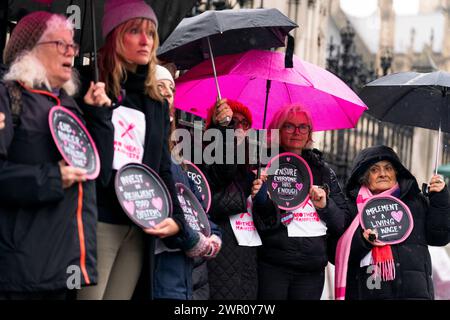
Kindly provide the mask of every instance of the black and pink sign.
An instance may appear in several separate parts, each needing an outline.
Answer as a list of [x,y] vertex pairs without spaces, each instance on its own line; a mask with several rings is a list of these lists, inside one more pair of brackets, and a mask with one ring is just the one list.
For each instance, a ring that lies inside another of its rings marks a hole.
[[191,162],[187,160],[183,160],[185,170],[189,178],[195,185],[201,197],[201,202],[207,213],[208,212],[211,204],[211,193],[210,188],[208,182],[206,178],[202,172],[196,165]]
[[375,196],[367,200],[360,215],[360,222],[363,229],[370,229],[377,232],[378,236],[377,238],[380,242],[391,245],[403,242],[411,233],[413,226],[413,221],[411,213],[408,207],[403,202],[396,198],[391,196]]
[[309,190],[313,183],[311,170],[305,160],[296,154],[286,152],[288,153],[281,153],[270,160],[265,170],[265,174],[267,175],[267,186],[270,197],[277,205],[281,209],[291,211],[296,209],[303,205],[309,198]]
[[58,106],[54,106],[49,113],[49,122],[50,130],[56,145],[64,160],[71,166],[88,170],[86,175],[88,179],[95,179],[98,175],[100,171],[100,159],[94,142],[86,128],[74,113],[64,107]]
[[115,190],[120,204],[125,212],[134,223],[143,228],[151,228],[162,221],[169,216],[172,210],[172,203],[169,192],[167,188],[159,176],[150,168],[142,164],[131,163],[124,166],[117,172],[115,180]]
[[211,234],[211,230],[208,218],[202,206],[193,193],[188,187],[181,183],[176,183],[177,194],[180,205],[184,213],[185,220],[194,231],[201,232],[208,238]]

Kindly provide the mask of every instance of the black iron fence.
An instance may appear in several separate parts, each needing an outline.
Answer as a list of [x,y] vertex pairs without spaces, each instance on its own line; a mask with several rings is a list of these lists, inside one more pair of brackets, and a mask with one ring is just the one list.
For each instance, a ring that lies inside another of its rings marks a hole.
[[401,126],[387,123],[382,123],[367,114],[363,114],[359,121],[357,127],[352,129],[328,131],[324,133],[323,149],[324,155],[326,160],[334,170],[342,187],[349,177],[353,161],[359,151],[367,147],[382,144],[392,147],[398,154],[402,162],[407,168],[411,168],[412,154],[412,149],[414,130],[412,127]]

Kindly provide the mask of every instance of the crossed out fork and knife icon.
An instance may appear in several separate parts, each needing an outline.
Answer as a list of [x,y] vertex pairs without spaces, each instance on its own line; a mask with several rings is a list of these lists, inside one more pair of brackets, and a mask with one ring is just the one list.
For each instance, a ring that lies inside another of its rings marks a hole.
[[134,139],[134,135],[130,132],[135,128],[135,124],[131,123],[130,123],[127,128],[126,124],[123,121],[119,120],[118,122],[121,127],[125,130],[121,135],[121,139],[122,138],[126,135],[127,135],[132,139]]

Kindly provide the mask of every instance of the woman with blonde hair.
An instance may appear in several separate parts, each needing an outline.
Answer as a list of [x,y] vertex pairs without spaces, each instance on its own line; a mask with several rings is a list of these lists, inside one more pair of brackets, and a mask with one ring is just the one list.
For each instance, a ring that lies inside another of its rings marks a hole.
[[[348,211],[345,199],[334,172],[324,161],[320,152],[316,149],[311,149],[313,125],[309,112],[300,105],[291,105],[279,109],[274,115],[268,127],[269,132],[268,139],[273,143],[278,142],[280,153],[290,152],[302,157],[311,169],[314,184],[309,191],[310,200],[302,207],[291,212],[279,209],[267,195],[267,187],[261,178],[254,181],[252,191],[254,219],[263,244],[258,253],[258,275],[259,283],[258,299],[264,299],[287,300],[320,299],[324,284],[324,271],[329,260],[333,258],[329,254],[340,235],[344,232],[345,220]],[[279,130],[279,137],[271,134],[275,133],[269,130]]]
[[[98,260],[99,280],[97,286],[80,291],[79,299],[128,299],[132,297],[142,271],[141,283],[143,283],[146,294],[145,298],[152,298],[153,260],[155,237],[167,239],[166,246],[178,246],[187,250],[195,245],[198,238],[186,237],[183,231],[185,227],[185,220],[178,201],[170,168],[170,156],[167,143],[170,125],[167,102],[159,94],[155,77],[156,61],[156,52],[159,43],[157,31],[158,21],[152,8],[144,0],[106,0],[102,29],[105,42],[99,53],[99,68],[101,81],[105,82],[106,90],[113,103],[108,116],[114,127],[114,135],[110,137],[110,141],[101,147],[109,150],[110,158],[101,163],[111,173],[102,177],[97,185],[99,220],[97,233],[98,239]],[[173,204],[173,215],[152,228],[143,230],[132,223],[120,206],[114,191],[114,178],[117,171],[123,166],[131,162],[145,164],[157,172],[168,188]]]

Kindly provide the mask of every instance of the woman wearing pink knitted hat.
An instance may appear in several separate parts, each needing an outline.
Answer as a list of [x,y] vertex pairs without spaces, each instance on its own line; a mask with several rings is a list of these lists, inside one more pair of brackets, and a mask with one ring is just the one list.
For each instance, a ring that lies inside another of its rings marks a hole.
[[[198,236],[184,233],[186,222],[177,198],[170,167],[170,155],[168,150],[169,116],[167,103],[159,94],[155,77],[156,53],[159,43],[157,30],[158,20],[152,8],[143,0],[109,0],[105,2],[102,30],[105,44],[99,51],[99,77],[105,84],[108,95],[113,101],[110,117],[115,130],[114,134],[110,136],[110,142],[101,147],[109,150],[110,158],[102,161],[102,166],[108,168],[110,173],[97,181],[97,190],[99,217],[97,233],[98,245],[98,285],[80,291],[78,299],[131,299],[138,283],[143,285],[144,298],[152,298],[153,265],[155,242],[155,237],[164,238],[165,244],[171,248],[175,247],[186,251],[195,247],[199,240]],[[168,188],[173,202],[173,215],[152,228],[143,230],[132,223],[120,206],[114,191],[114,180],[118,169],[131,162],[145,164],[157,172]],[[129,135],[123,135],[124,127],[129,129]]]
[[[73,41],[74,31],[73,25],[63,16],[42,11],[37,11],[22,18],[14,29],[4,51],[4,61],[9,67],[0,83],[0,113],[4,115],[5,126],[0,133],[0,300],[33,299],[66,299],[69,295],[68,288],[95,284],[97,280],[96,259],[96,230],[97,212],[95,194],[95,183],[87,180],[86,170],[68,165],[59,153],[51,134],[48,119],[50,109],[56,105],[63,106],[79,117],[84,123],[86,116],[71,96],[77,91],[77,80],[72,68],[72,60],[78,53],[78,45]],[[92,85],[86,96],[86,101],[93,105],[93,109],[101,110],[100,106],[111,103],[101,84]],[[99,125],[108,128],[101,118],[97,118]]]

